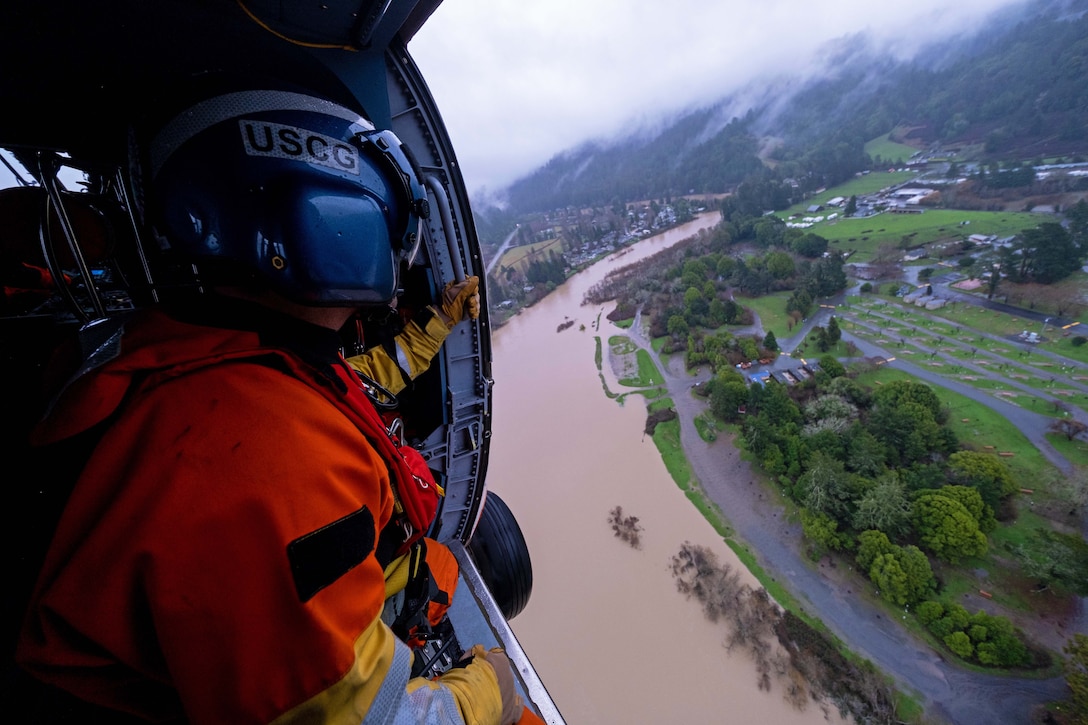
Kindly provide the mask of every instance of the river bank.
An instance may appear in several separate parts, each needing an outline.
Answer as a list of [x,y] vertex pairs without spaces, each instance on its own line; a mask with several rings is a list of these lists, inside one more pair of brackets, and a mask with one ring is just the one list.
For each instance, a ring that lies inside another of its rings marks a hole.
[[[706,620],[696,603],[678,593],[668,563],[686,541],[706,548],[739,573],[746,585],[759,585],[717,533],[673,483],[652,441],[642,436],[646,410],[634,400],[621,407],[604,395],[594,362],[596,322],[603,319],[602,309],[582,307],[583,293],[617,261],[609,260],[572,278],[545,299],[515,317],[495,334],[493,372],[496,382],[488,486],[500,494],[517,517],[531,552],[535,585],[527,608],[510,623],[564,717],[572,724],[657,723],[680,721],[826,723],[824,711],[810,701],[802,711],[786,701],[782,687],[760,690],[756,669],[744,654],[726,652],[722,628]],[[641,549],[632,548],[615,537],[606,519],[615,506],[640,519]],[[688,225],[628,251],[619,262],[626,263],[636,254],[648,254],[694,233],[699,226]]]
[[[636,395],[624,395],[629,402],[621,409],[602,394],[600,378],[584,379],[595,352],[589,339],[597,333],[605,343],[611,334],[638,335],[640,330],[621,330],[604,319],[606,308],[582,307],[580,290],[590,283],[565,284],[542,302],[544,328],[529,326],[506,341],[507,328],[496,334],[496,401],[513,395],[514,419],[536,414],[560,398],[571,407],[554,413],[560,421],[526,445],[544,450],[556,465],[544,470],[531,455],[518,460],[527,466],[521,477],[535,481],[545,471],[565,485],[547,491],[559,508],[545,508],[516,481],[504,482],[489,476],[489,483],[508,500],[518,497],[530,511],[522,528],[541,529],[528,537],[537,571],[538,547],[550,548],[560,529],[568,537],[583,521],[577,514],[589,502],[586,492],[604,488],[613,493],[613,501],[600,503],[602,514],[584,527],[602,529],[602,537],[560,563],[556,581],[537,579],[537,592],[559,586],[565,602],[555,605],[553,626],[540,645],[545,651],[567,641],[569,619],[579,587],[595,587],[597,583],[569,577],[585,558],[597,558],[603,545],[622,546],[603,525],[607,510],[616,505],[644,520],[648,537],[659,527],[675,536],[685,536],[685,530],[673,534],[665,522],[623,496],[642,487],[614,483],[616,478],[642,484],[643,475],[661,465],[660,455],[632,457],[631,440],[647,443],[640,433],[646,414]],[[900,687],[926,704],[929,719],[957,723],[1026,722],[1033,705],[1065,696],[1065,684],[1059,677],[1044,681],[994,676],[961,670],[913,637],[860,594],[843,587],[841,573],[820,568],[803,556],[799,526],[783,519],[780,509],[769,501],[762,484],[727,436],[708,444],[699,437],[693,422],[705,403],[690,395],[690,385],[698,379],[683,369],[682,360],[675,356],[667,367],[669,389],[678,411],[685,454],[704,489],[725,514],[738,542],[752,553],[761,567],[848,646],[895,678]],[[513,355],[529,376],[516,379],[516,384],[539,388],[547,402],[535,410],[505,385],[502,363],[508,347],[525,353]],[[625,415],[637,411],[625,428],[631,439],[625,442],[614,440],[616,421],[582,417],[581,402],[589,397]],[[609,269],[624,265],[665,246],[651,239],[605,261],[593,278],[603,277]],[[581,466],[583,454],[605,464],[589,481],[571,471]],[[560,341],[583,339],[577,358],[559,354]],[[692,603],[673,604],[672,616],[699,616]],[[600,632],[626,640],[639,635],[617,631],[598,621]],[[521,616],[513,625],[519,636],[542,625],[538,622],[520,624]],[[505,430],[496,405],[496,452]],[[584,679],[577,689],[588,700],[595,699]],[[574,371],[581,384],[575,392],[566,374]],[[582,483],[573,491],[564,484],[572,476]],[[534,306],[514,319],[515,324],[534,312]],[[606,382],[614,391],[620,389],[614,375]],[[620,719],[609,716],[588,722],[612,722]],[[577,323],[558,334],[555,329],[570,322]],[[737,675],[749,683],[752,669]],[[689,513],[695,510],[685,498],[680,501]],[[538,660],[535,646],[528,648],[535,664]],[[614,594],[626,606],[621,587]],[[638,461],[634,469],[616,464]],[[638,595],[651,589],[649,578]],[[706,634],[720,644],[720,633]],[[711,533],[711,541],[721,544],[721,537]],[[590,441],[588,449],[572,443]],[[500,453],[493,453],[493,471]],[[750,698],[750,690],[736,696]],[[668,590],[670,583],[656,578]],[[538,537],[550,543],[533,543]],[[608,560],[606,570],[617,565]],[[640,342],[649,351],[649,340]]]
[[[699,435],[694,424],[695,417],[705,409],[705,403],[691,395],[691,384],[706,377],[684,370],[682,355],[675,355],[664,366],[667,388],[679,416],[683,451],[709,500],[721,510],[729,526],[735,531],[738,544],[749,550],[775,583],[784,586],[804,611],[817,617],[854,652],[870,660],[896,680],[904,691],[915,694],[927,707],[927,715],[954,723],[1027,722],[1035,706],[1064,697],[1066,689],[1062,678],[1025,679],[969,671],[952,664],[891,619],[884,608],[875,604],[867,582],[858,582],[825,564],[815,565],[805,556],[799,524],[785,520],[780,507],[770,502],[770,493],[760,474],[744,460],[728,435],[708,444]],[[652,349],[637,320],[625,334],[647,352]]]
[[[497,331],[507,323],[549,295],[546,285],[537,285],[527,286],[528,296],[517,301],[507,300],[490,309],[492,330]],[[571,277],[578,275],[602,261],[610,258],[614,260],[629,253],[633,248],[649,240],[645,238],[638,238],[633,241],[624,242],[618,249],[603,248],[590,259],[577,262],[572,267],[569,273]],[[707,219],[720,219],[720,212],[704,212],[697,213],[694,219],[659,228],[650,239],[659,239],[671,234],[675,229],[692,227],[701,228],[707,225]],[[513,246],[518,229],[514,228],[494,251],[489,253],[489,259],[485,267],[486,274],[490,276],[503,261],[504,256]],[[719,198],[725,195],[706,195],[706,199]],[[690,198],[703,198],[702,194]]]

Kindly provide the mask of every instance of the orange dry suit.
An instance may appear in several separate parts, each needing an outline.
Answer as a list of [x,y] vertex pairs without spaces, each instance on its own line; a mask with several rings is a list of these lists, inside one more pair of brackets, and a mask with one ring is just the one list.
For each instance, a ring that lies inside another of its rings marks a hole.
[[238,302],[242,315],[218,309],[187,322],[157,311],[143,313],[125,327],[118,356],[72,382],[34,435],[40,444],[64,440],[107,422],[67,502],[36,587],[18,645],[17,659],[31,674],[84,700],[152,720],[200,723],[499,723],[502,705],[496,676],[489,663],[474,661],[433,681],[409,678],[411,654],[380,619],[386,586],[375,548],[395,506],[389,471],[398,471],[352,419],[377,414],[347,381],[355,381],[340,355],[336,333]]

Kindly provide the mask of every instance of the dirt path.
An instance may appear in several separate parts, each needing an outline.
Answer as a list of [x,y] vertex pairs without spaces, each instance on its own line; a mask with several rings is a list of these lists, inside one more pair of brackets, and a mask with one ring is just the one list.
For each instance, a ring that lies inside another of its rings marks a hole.
[[[926,703],[929,714],[957,724],[996,723],[1026,723],[1034,706],[1064,697],[1067,689],[1062,678],[1038,680],[992,676],[970,672],[951,665],[929,647],[918,642],[905,628],[889,620],[882,610],[848,588],[843,590],[842,578],[815,566],[803,553],[800,526],[784,520],[781,510],[768,499],[766,491],[729,436],[722,436],[712,444],[701,440],[693,421],[706,405],[691,394],[692,385],[710,377],[705,371],[693,376],[683,369],[682,356],[673,356],[665,367],[666,386],[675,405],[681,425],[681,443],[694,472],[710,499],[723,511],[739,542],[748,547],[771,576],[777,577],[806,610],[822,620],[853,651],[869,659],[899,682],[900,686],[916,693]],[[635,343],[652,353],[652,348],[642,329],[640,314],[628,332]]]

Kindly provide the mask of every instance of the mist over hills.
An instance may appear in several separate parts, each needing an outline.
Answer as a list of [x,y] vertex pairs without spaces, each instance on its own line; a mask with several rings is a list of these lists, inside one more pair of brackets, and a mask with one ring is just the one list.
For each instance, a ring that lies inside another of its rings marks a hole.
[[831,44],[804,77],[763,78],[710,106],[694,109],[661,126],[617,139],[592,141],[558,154],[542,167],[511,185],[504,194],[508,213],[519,213],[692,193],[718,193],[731,190],[743,180],[759,176],[796,179],[802,191],[837,183],[878,162],[886,164],[898,159],[872,160],[864,151],[865,142],[885,134],[919,149],[937,144],[983,161],[1088,156],[1088,0],[1046,0],[996,14],[955,40],[921,47],[911,60],[900,60],[874,47],[864,35],[851,35]]

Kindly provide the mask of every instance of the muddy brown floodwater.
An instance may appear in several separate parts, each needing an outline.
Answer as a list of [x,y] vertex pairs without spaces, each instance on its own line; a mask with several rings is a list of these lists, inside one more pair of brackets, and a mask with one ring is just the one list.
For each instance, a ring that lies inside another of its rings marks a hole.
[[[759,585],[671,479],[652,440],[642,434],[646,419],[645,405],[637,395],[621,405],[606,396],[595,363],[595,336],[600,335],[605,356],[608,337],[623,332],[603,318],[608,308],[580,305],[585,291],[609,271],[656,252],[718,221],[714,212],[615,255],[573,277],[543,301],[519,314],[494,334],[494,417],[488,483],[514,511],[530,548],[535,586],[527,608],[510,623],[566,721],[572,725],[695,722],[790,724],[828,722],[814,702],[801,712],[785,702],[780,682],[768,692],[759,690],[754,663],[743,653],[728,653],[723,646],[724,628],[705,619],[699,605],[678,593],[667,565],[685,540],[708,547],[755,586]],[[641,550],[635,550],[614,537],[606,517],[619,504],[627,515],[638,516],[643,529]],[[619,389],[607,363],[602,367],[612,390]],[[574,325],[558,333],[558,325],[572,318]]]

